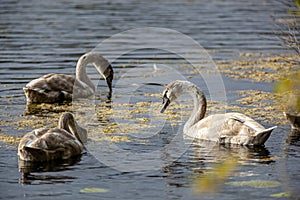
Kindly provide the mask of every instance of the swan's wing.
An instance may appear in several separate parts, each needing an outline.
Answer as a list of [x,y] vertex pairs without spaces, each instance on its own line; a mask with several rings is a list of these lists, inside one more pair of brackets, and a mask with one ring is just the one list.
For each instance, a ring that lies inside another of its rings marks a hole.
[[75,146],[80,145],[82,144],[70,133],[62,129],[54,128],[56,129],[51,129],[37,140],[29,146],[39,148],[41,148],[49,150],[53,150],[66,147],[66,145],[71,145],[74,143]]
[[39,128],[41,129],[37,129],[25,134],[21,139],[18,146],[20,147],[18,148],[21,148],[25,146],[29,146],[29,145],[37,140],[45,134],[50,129],[46,128]]
[[[231,120],[233,120],[240,123],[240,124],[245,126],[254,131],[255,132],[259,132],[265,129],[264,127],[253,119],[241,113],[227,113],[226,116],[228,121]],[[228,123],[230,123],[229,121]]]
[[[60,74],[48,74],[36,79],[35,79],[28,83],[24,89],[25,94],[27,97],[28,101],[35,102],[55,102],[65,100],[71,100],[72,98],[85,97],[91,96],[94,92],[92,88],[91,88],[85,83],[81,81],[70,75]],[[74,93],[73,95],[73,91],[77,91]]]
[[263,145],[265,142],[269,137],[272,131],[272,130],[277,127],[271,127],[273,128],[266,129],[260,124],[251,118],[246,116],[246,115],[239,113],[227,113],[226,116],[226,122],[223,127],[220,134],[220,138],[219,142],[222,143],[229,143],[247,145]]
[[194,125],[187,130],[186,131],[185,133],[191,137],[203,140],[208,140],[217,142],[219,139],[220,135],[220,131],[224,123],[225,116],[223,115],[225,114],[214,114],[216,115],[211,115],[202,119]]
[[40,92],[59,91],[68,93],[72,94],[73,90],[74,83],[75,81],[75,77],[70,75],[60,74],[48,74],[33,80],[26,85],[26,89],[27,88]]
[[[41,129],[37,129],[24,135],[21,139],[18,146],[18,156],[23,160],[27,160],[31,158],[32,157],[28,155],[27,152],[26,148],[34,143],[39,140],[40,136],[41,137],[48,132],[49,129],[45,128],[39,128]],[[46,145],[41,143],[40,145],[46,147],[44,146]]]
[[245,138],[254,136],[257,132],[264,130],[264,127],[251,118],[246,116],[246,115],[239,113],[226,113],[223,120],[222,125],[218,126],[220,127],[220,138],[231,138],[236,137]]
[[198,136],[204,137],[211,140],[218,140],[219,137],[228,136],[234,136],[239,134],[239,133],[243,126],[247,129],[251,130],[253,133],[264,129],[265,128],[252,119],[240,113],[227,113],[225,114],[217,114],[211,115],[202,119],[191,128],[193,129],[195,133],[196,131]]
[[227,113],[225,114],[219,114],[211,115],[201,120],[197,123],[188,129],[185,133],[190,136],[199,139],[215,141],[221,143],[228,143],[250,145],[248,144],[260,145],[264,143],[268,138],[271,132],[275,127],[267,129],[251,118],[243,114],[239,113]]
[[77,141],[77,139],[70,133],[62,129],[54,128],[55,129],[40,128],[42,129],[37,129],[31,132],[24,135],[19,144],[19,148],[21,148],[24,146],[35,148],[46,149],[48,150],[55,149],[62,147],[65,143]]

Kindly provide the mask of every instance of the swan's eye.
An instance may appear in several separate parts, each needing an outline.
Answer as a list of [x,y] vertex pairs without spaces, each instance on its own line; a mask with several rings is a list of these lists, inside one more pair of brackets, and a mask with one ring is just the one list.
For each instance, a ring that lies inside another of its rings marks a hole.
[[86,56],[83,56],[83,60],[87,59],[86,58]]

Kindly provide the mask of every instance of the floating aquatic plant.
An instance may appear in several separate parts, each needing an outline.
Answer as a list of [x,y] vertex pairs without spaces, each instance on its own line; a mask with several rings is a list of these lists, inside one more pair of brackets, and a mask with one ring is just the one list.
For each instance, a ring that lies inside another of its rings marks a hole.
[[257,82],[274,82],[278,80],[282,77],[291,74],[293,70],[298,67],[298,63],[292,61],[298,59],[297,55],[270,56],[245,53],[240,55],[243,60],[231,60],[223,61],[219,62],[218,67],[217,65],[219,71],[226,76],[236,79],[246,79]]
[[278,181],[266,180],[250,180],[248,181],[235,181],[227,182],[226,184],[239,187],[243,187],[247,186],[255,188],[270,188],[277,187],[281,185]]
[[271,197],[278,198],[290,197],[291,196],[289,192],[280,192],[282,193],[278,193],[270,195]]
[[3,134],[0,134],[0,141],[7,144],[13,145],[17,145],[19,143],[20,139],[19,137],[16,137]]
[[82,193],[104,193],[109,192],[109,190],[104,188],[84,188],[79,191]]

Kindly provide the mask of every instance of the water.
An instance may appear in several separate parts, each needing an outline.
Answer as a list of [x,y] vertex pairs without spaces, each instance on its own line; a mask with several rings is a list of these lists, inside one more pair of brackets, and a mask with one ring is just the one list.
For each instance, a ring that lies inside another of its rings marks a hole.
[[[0,58],[0,91],[1,119],[0,130],[2,134],[20,136],[33,128],[19,129],[15,126],[8,126],[4,121],[22,120],[26,102],[22,89],[27,82],[46,73],[61,73],[74,74],[77,59],[84,53],[93,49],[102,41],[113,35],[133,28],[148,27],[159,27],[177,30],[199,42],[209,53],[215,61],[238,58],[239,52],[271,53],[275,55],[286,51],[274,35],[274,22],[272,17],[284,18],[288,16],[284,5],[274,1],[166,1],[143,2],[131,0],[121,1],[39,1],[35,0],[23,1],[3,0],[0,7],[0,39],[1,43]],[[16,145],[1,144],[0,173],[1,198],[6,199],[78,199],[82,198],[95,199],[224,199],[257,198],[273,198],[269,195],[294,190],[300,182],[299,164],[299,142],[289,146],[285,141],[290,129],[287,125],[280,125],[263,147],[254,149],[221,147],[210,148],[205,144],[194,143],[175,161],[165,166],[145,171],[138,170],[129,172],[117,170],[96,159],[89,151],[70,163],[56,163],[50,166],[41,166],[24,180],[18,169],[17,149]],[[184,76],[192,76],[191,80],[201,86],[207,95],[208,90],[202,78],[190,72],[191,68],[184,69],[185,61],[172,54],[158,49],[140,49],[122,56],[112,62],[115,72],[115,89],[122,92],[119,98],[115,97],[114,101],[125,102],[129,96],[131,103],[142,101],[162,101],[157,98],[145,98],[140,92],[160,93],[164,87],[155,79],[148,78],[132,93],[132,84],[143,79],[141,74],[155,63],[163,70],[161,76],[167,76],[167,69],[162,66],[174,66]],[[194,178],[198,175],[208,173],[215,162],[234,156],[238,157],[240,165],[228,181],[261,180],[279,181],[282,185],[271,188],[236,187],[228,184],[222,185],[217,195],[196,195],[192,187]],[[172,129],[167,129],[150,138],[149,142],[120,142],[118,146],[133,152],[151,152],[167,145],[172,140]],[[243,89],[259,89],[270,92],[273,85],[265,83],[254,83],[242,80],[238,81],[223,77],[229,103],[237,97],[233,91]],[[109,58],[118,55],[128,42],[124,37],[121,42],[114,45],[116,47],[102,53]],[[108,190],[101,193],[82,193],[83,188],[103,188]],[[99,87],[105,91],[105,83],[100,81]],[[166,42],[158,38],[154,38],[163,46]],[[271,122],[263,125],[268,126],[275,125]],[[167,156],[161,161],[169,161]],[[132,160],[134,164],[140,160]],[[92,79],[97,80],[95,74]]]

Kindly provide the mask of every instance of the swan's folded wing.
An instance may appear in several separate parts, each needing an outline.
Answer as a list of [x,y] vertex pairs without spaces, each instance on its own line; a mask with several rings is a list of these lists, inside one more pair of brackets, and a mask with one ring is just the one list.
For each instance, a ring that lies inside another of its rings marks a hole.
[[264,130],[265,128],[260,124],[251,118],[243,114],[239,113],[229,113],[225,114],[227,115],[229,120],[234,120],[246,126],[252,130],[252,131],[257,132]]
[[76,78],[70,75],[62,74],[48,74],[33,80],[26,85],[26,87],[31,89],[34,90],[42,92],[53,91],[63,91],[68,93],[72,93],[73,91],[73,86]]
[[77,139],[71,134],[66,131],[61,129],[55,128],[56,129],[51,129],[47,132],[42,135],[37,139],[29,144],[28,147],[37,148],[48,150],[53,150],[62,148],[66,147],[64,146],[71,141],[77,141]]

